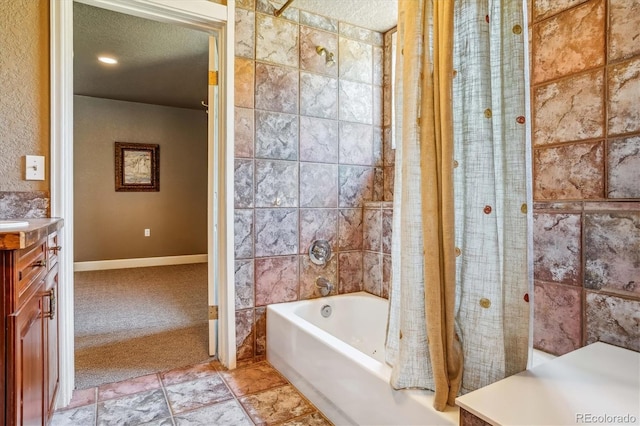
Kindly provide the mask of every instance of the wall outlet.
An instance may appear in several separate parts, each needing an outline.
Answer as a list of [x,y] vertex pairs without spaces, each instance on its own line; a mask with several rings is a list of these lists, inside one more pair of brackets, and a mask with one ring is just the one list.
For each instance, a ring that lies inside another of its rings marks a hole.
[[149,237],[150,235],[150,229],[144,229],[144,235],[145,237]]

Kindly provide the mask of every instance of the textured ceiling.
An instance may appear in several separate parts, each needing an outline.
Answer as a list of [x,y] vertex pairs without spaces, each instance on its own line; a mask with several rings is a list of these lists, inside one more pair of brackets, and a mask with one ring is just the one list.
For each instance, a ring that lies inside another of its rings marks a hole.
[[[123,14],[75,2],[74,7],[74,94],[203,110],[201,103],[207,96],[208,34],[200,31]],[[397,20],[397,0],[294,0],[290,7],[329,17],[358,26],[382,32],[394,27]],[[116,56],[120,62],[117,66],[110,66],[99,63],[96,56],[104,54]],[[278,7],[284,4],[284,0],[271,2]]]
[[[398,0],[294,0],[289,7],[303,10],[332,18],[358,26],[380,32],[384,32],[396,26],[397,20],[397,16]],[[284,5],[284,0],[279,0],[273,4]]]
[[[208,33],[136,17],[74,2],[74,94],[113,99],[190,108],[202,108],[199,101],[207,99]],[[120,61],[116,66],[105,65],[97,61],[97,55],[112,55]]]

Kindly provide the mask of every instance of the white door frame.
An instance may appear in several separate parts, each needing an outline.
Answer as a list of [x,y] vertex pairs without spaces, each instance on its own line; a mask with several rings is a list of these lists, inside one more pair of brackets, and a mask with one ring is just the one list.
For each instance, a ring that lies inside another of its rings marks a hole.
[[[83,3],[149,19],[183,25],[215,34],[219,44],[219,92],[218,147],[213,146],[213,138],[209,138],[209,150],[217,160],[209,162],[209,174],[216,177],[209,185],[209,200],[213,200],[208,207],[209,225],[208,254],[217,257],[218,270],[213,272],[213,262],[209,262],[209,276],[217,279],[219,318],[218,356],[222,364],[231,369],[236,367],[235,322],[235,301],[233,255],[233,223],[234,69],[234,42],[235,0],[226,0],[226,6],[205,0],[75,0]],[[51,216],[64,218],[65,223],[60,236],[64,249],[60,254],[60,390],[57,407],[68,406],[74,387],[74,350],[73,243],[74,239],[73,218],[74,201],[73,178],[73,0],[50,0],[50,22],[51,146],[50,150]],[[218,239],[214,242],[212,226],[217,226]]]

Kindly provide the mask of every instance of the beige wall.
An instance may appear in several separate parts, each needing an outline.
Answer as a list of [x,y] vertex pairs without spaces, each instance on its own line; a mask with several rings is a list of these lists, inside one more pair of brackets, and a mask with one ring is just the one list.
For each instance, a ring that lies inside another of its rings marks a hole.
[[48,171],[46,181],[23,181],[24,167],[24,156],[28,154],[47,156],[47,167],[49,152],[49,2],[45,0],[0,0],[0,38],[2,44],[0,60],[0,191],[49,191]]
[[[207,115],[202,111],[78,96],[74,96],[75,261],[85,261],[197,254],[206,253],[207,204]],[[115,192],[114,185],[114,141],[160,144],[160,192]],[[144,237],[144,228],[151,228],[151,237]]]
[[[3,43],[0,58],[0,179],[0,217],[34,217],[48,214],[50,136],[49,131],[49,0],[0,0],[0,39]],[[130,209],[113,212],[114,203],[85,203],[79,212],[81,218],[84,211],[94,212],[91,223],[77,223],[76,237],[83,240],[77,247],[77,260],[155,256],[201,253],[206,253],[206,116],[201,113],[186,111],[200,117],[203,125],[193,126],[185,132],[185,125],[177,129],[169,129],[169,124],[177,120],[164,117],[158,131],[170,142],[184,141],[184,134],[202,134],[202,145],[194,164],[188,157],[194,151],[185,147],[161,149],[162,167],[161,192],[148,196],[144,203],[139,203],[135,193],[117,193],[128,202]],[[46,156],[46,181],[24,181],[24,156],[29,154]],[[105,211],[118,220],[126,229],[108,229],[109,238],[106,244],[97,239],[85,244],[84,236],[102,234],[103,225],[95,221],[106,216]],[[191,185],[193,174],[205,170],[198,184]],[[83,122],[95,124],[101,114],[95,114]],[[144,228],[152,228],[152,237],[142,237]],[[120,252],[109,246],[110,242],[119,240]],[[179,174],[177,179],[165,179],[165,172]],[[113,192],[113,177],[103,180]],[[154,132],[146,132],[140,141],[147,141]],[[186,169],[184,173],[171,170],[180,167]],[[83,200],[82,193],[76,193],[76,200]],[[105,207],[101,213],[94,210],[99,206]],[[163,197],[171,191],[174,198]],[[137,221],[141,216],[148,216],[147,220]],[[137,214],[136,209],[140,211],[144,206],[144,214]],[[109,157],[112,166],[112,145]],[[173,156],[175,161],[164,165]],[[175,220],[171,227],[167,226],[170,220]],[[193,191],[202,195],[193,197]],[[93,185],[92,192],[100,187]],[[76,105],[76,112],[83,110]]]

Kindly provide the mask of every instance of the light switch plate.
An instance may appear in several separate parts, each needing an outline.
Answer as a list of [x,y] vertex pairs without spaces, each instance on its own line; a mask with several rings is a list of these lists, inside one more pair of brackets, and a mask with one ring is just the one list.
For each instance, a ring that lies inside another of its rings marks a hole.
[[45,156],[25,155],[25,180],[45,180]]

